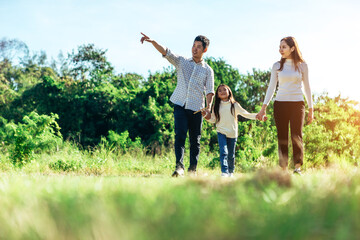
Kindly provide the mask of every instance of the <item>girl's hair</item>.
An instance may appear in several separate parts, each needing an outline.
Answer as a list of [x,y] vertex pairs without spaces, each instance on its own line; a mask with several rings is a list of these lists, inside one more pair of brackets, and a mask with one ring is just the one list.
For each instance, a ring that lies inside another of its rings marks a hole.
[[216,120],[216,122],[217,124],[220,120],[219,109],[221,101],[221,100],[218,96],[218,92],[220,87],[226,87],[229,93],[228,100],[230,100],[231,106],[231,110],[230,110],[232,115],[234,115],[235,110],[234,103],[237,101],[235,101],[231,90],[230,87],[224,84],[220,84],[217,88],[215,95],[215,100],[213,112],[214,112]]
[[[294,51],[291,54],[291,58],[293,59],[296,72],[297,71],[299,71],[299,63],[304,62],[305,62],[302,56],[297,43],[294,37],[289,36],[289,37],[282,38],[280,42],[283,41],[287,42],[286,43],[290,48],[295,47]],[[281,58],[280,63],[280,68],[277,70],[282,71],[283,69],[283,68],[286,58]]]

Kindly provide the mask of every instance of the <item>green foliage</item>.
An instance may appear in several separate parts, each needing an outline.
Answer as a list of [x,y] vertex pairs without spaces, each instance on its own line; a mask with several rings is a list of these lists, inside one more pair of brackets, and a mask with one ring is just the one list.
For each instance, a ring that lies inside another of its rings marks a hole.
[[254,69],[252,73],[247,73],[246,75],[240,74],[238,70],[233,68],[232,66],[226,63],[224,59],[207,58],[206,60],[209,65],[214,71],[215,85],[215,89],[222,83],[228,85],[231,89],[234,95],[235,100],[237,100],[243,108],[247,109],[250,112],[254,111],[256,106],[262,103],[264,99],[271,73],[270,71],[262,71]]
[[[271,118],[265,122],[253,121],[239,122],[239,135],[237,143],[236,154],[236,158],[241,169],[246,172],[252,170],[253,170],[257,167],[267,165],[277,165],[277,149],[276,128],[272,125]],[[267,162],[263,162],[264,160],[263,156],[267,158]]]
[[233,90],[231,91],[235,91],[238,90],[237,85],[241,77],[241,76],[238,71],[239,70],[234,69],[231,65],[227,64],[226,61],[221,58],[220,59],[210,58],[206,58],[206,61],[209,65],[214,71],[215,89],[216,91],[217,86],[221,84],[222,83],[227,85]]
[[23,123],[18,123],[16,124],[12,122],[8,123],[2,121],[2,133],[5,144],[9,146],[10,157],[14,165],[21,166],[31,160],[35,151],[41,151],[54,149],[56,147],[62,142],[62,137],[60,133],[60,129],[56,121],[58,117],[55,113],[50,116],[40,115],[33,111],[30,115],[23,118]]
[[1,233],[7,239],[147,239],[151,240],[174,239],[288,239],[296,240],[309,239],[357,239],[360,234],[360,221],[359,192],[360,176],[358,171],[334,171],[329,169],[325,171],[316,171],[301,178],[273,170],[262,170],[233,179],[223,179],[212,177],[182,178],[174,179],[166,177],[103,177],[68,174],[54,175],[30,175],[13,173],[0,175],[0,188],[2,192],[0,217]]
[[28,55],[29,55],[29,51],[28,47],[25,43],[21,41],[16,39],[12,39],[2,38],[0,41],[0,61],[12,61],[16,58],[22,58]]
[[[236,100],[240,103],[241,106],[250,112],[261,110],[255,108],[258,106],[262,106],[270,78],[271,72],[269,71],[264,71],[253,69],[253,73],[247,73],[247,75],[241,75],[239,80],[237,82],[236,91],[234,95]],[[268,112],[268,114],[270,113],[272,112]]]
[[326,93],[317,98],[314,110],[315,112],[315,120],[312,124],[305,127],[304,132],[304,139],[306,151],[306,157],[311,163],[310,165],[315,165],[327,164],[333,161],[333,158],[343,157],[347,159],[351,162],[357,164],[360,158],[360,111],[356,109],[356,102],[345,99],[340,96],[331,99]]
[[[124,151],[141,141],[142,147],[154,156],[164,153],[173,148],[174,138],[173,104],[168,100],[175,89],[177,80],[176,71],[171,67],[152,74],[146,79],[135,73],[115,74],[111,65],[106,58],[106,50],[98,49],[92,44],[81,46],[66,57],[60,56],[60,69],[54,62],[49,66],[45,53],[24,54],[19,65],[14,64],[10,55],[23,45],[20,43],[3,40],[2,45],[0,40],[0,53],[4,56],[0,64],[0,111],[3,118],[16,124],[34,111],[44,115],[55,113],[59,116],[57,121],[65,138],[79,143],[84,147],[97,147],[108,135],[107,142]],[[351,101],[321,95],[315,103],[315,116],[317,120],[312,124],[304,127],[305,161],[309,159],[309,166],[330,163],[332,157],[341,156],[356,164],[359,160],[359,112]],[[277,164],[277,142],[272,103],[271,102],[267,113],[270,118],[266,123],[250,121],[239,116],[239,135],[236,152],[238,164],[243,171],[250,170],[260,164]],[[222,59],[206,58],[207,63],[213,68],[215,77],[215,89],[221,82],[229,85],[233,92],[235,98],[248,112],[258,112],[262,104],[270,77],[270,72],[253,69],[252,73],[242,74]],[[215,126],[204,121],[201,140],[202,152],[218,153],[217,137]],[[119,134],[111,136],[112,132]]]
[[79,170],[81,168],[81,164],[77,161],[73,160],[66,160],[60,159],[54,162],[51,162],[49,165],[50,169],[52,169],[56,171],[62,171],[66,172]]
[[70,75],[75,79],[79,79],[83,80],[83,81],[91,76],[90,80],[91,79],[97,81],[101,80],[104,75],[112,74],[113,68],[107,60],[105,55],[107,50],[104,50],[95,48],[94,44],[90,44],[86,45],[83,45],[79,47],[77,52],[72,52],[69,56],[69,61],[71,65]]
[[129,139],[129,132],[127,131],[125,131],[119,134],[118,134],[110,129],[107,139],[108,139],[107,143],[112,147],[115,147],[122,150],[124,152],[125,152],[130,149],[138,149],[138,150],[142,148],[141,140],[139,137],[135,138],[135,141],[132,141],[130,137]]
[[214,157],[216,158],[212,158],[208,165],[209,168],[212,169],[218,168],[221,167],[220,162],[220,157]]

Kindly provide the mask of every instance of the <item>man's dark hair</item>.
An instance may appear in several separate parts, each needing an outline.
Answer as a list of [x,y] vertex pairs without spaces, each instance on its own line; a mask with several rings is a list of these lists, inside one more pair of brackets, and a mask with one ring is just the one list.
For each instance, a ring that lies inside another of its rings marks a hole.
[[200,35],[196,37],[194,41],[195,43],[195,41],[199,41],[202,42],[203,48],[205,49],[209,46],[210,42],[210,40],[206,37],[202,35]]

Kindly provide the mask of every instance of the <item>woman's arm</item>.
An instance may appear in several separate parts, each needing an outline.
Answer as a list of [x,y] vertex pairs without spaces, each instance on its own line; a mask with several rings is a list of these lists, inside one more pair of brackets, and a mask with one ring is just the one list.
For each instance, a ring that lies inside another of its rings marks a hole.
[[308,124],[309,124],[313,121],[314,117],[313,104],[311,91],[308,74],[308,67],[306,63],[304,62],[300,65],[302,65],[302,69],[301,67],[302,73],[302,77],[304,86],[305,96],[307,103],[309,107],[308,119]]
[[269,86],[266,93],[262,108],[258,114],[256,115],[256,119],[259,120],[265,120],[266,114],[266,109],[270,101],[274,94],[278,80],[278,76],[277,72],[279,68],[279,62],[275,62],[277,63],[274,63],[272,68],[271,75],[270,79]]

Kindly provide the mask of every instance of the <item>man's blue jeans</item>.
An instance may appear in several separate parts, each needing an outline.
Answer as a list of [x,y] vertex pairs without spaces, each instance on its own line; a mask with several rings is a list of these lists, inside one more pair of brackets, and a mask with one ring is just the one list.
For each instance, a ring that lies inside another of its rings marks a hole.
[[175,132],[175,145],[176,165],[176,169],[180,168],[184,169],[184,165],[183,160],[184,156],[185,144],[187,133],[189,130],[190,150],[190,162],[189,171],[196,171],[197,164],[200,151],[200,144],[202,124],[202,117],[201,112],[193,115],[194,111],[186,109],[178,105],[174,105]]
[[235,165],[235,150],[237,138],[227,138],[226,135],[222,134],[218,132],[218,139],[220,155],[221,172],[224,173],[234,173]]

